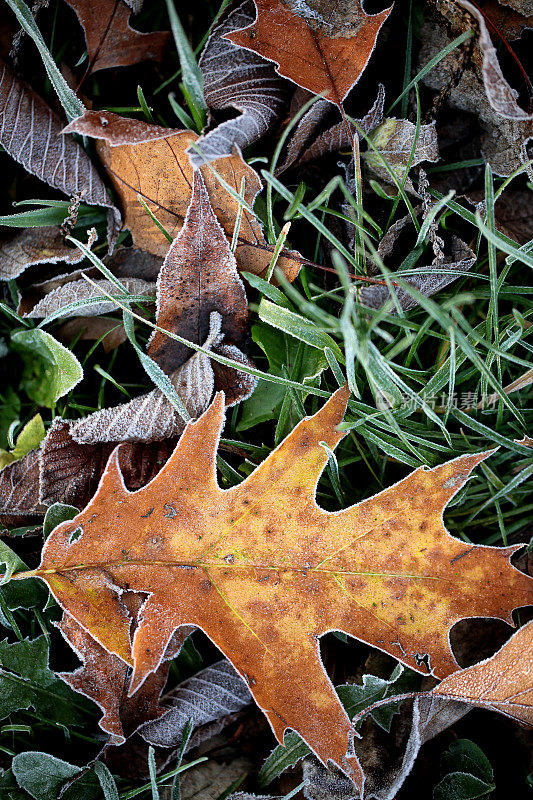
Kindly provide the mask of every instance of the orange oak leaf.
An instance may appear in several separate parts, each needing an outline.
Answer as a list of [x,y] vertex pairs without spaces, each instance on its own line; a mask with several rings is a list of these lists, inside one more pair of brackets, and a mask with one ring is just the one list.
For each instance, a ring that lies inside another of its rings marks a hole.
[[129,23],[131,9],[121,0],[66,0],[74,11],[85,32],[89,61],[88,71],[93,73],[99,70],[122,66],[130,66],[145,60],[161,61],[171,36],[170,32],[160,31],[145,33],[134,30]]
[[374,15],[368,15],[363,9],[361,0],[345,0],[337,4],[327,0],[315,0],[309,4],[292,0],[254,0],[257,10],[257,18],[255,22],[242,30],[226,35],[234,44],[247,48],[276,63],[279,74],[291,80],[298,85],[317,94],[323,93],[326,99],[339,106],[362,74],[372,54],[380,30],[392,10],[392,6]]
[[[186,150],[198,137],[193,131],[169,129],[121,117],[113,113],[89,111],[63,129],[68,133],[76,132],[99,140],[98,152],[123,204],[126,227],[130,228],[135,246],[153,254],[164,257],[168,250],[168,240],[152,220],[137,198],[139,194],[174,239],[182,227],[192,195],[193,173]],[[243,207],[235,255],[240,269],[261,275],[268,267],[275,249],[265,241],[260,224],[253,214]],[[218,175],[237,193],[241,194],[241,183],[244,183],[244,199],[250,209],[262,187],[258,174],[243,159],[239,152],[215,162]],[[239,205],[208,165],[201,169],[214,211],[227,236],[233,236]],[[303,260],[298,253],[284,250],[277,263],[289,280],[294,280]]]
[[525,724],[533,726],[533,620],[516,632],[502,648],[491,657],[477,664],[450,675],[432,690],[431,694],[449,700],[454,700],[497,711]]
[[[174,630],[188,624],[199,625],[246,679],[254,699],[264,711],[280,743],[287,728],[297,731],[325,764],[329,759],[347,772],[361,788],[364,780],[355,755],[347,750],[351,724],[321,663],[318,640],[325,632],[338,629],[384,651],[421,673],[428,660],[433,674],[442,678],[458,669],[449,641],[450,628],[464,617],[499,617],[512,625],[512,610],[533,601],[533,583],[508,561],[519,545],[503,548],[469,545],[452,537],[443,526],[442,510],[468,479],[469,473],[491,453],[467,454],[433,469],[421,468],[374,497],[334,514],[320,509],[315,501],[316,483],[329,458],[324,443],[333,449],[344,436],[338,429],[350,394],[346,388],[338,390],[316,415],[303,421],[243,483],[223,491],[216,481],[216,453],[224,416],[224,397],[220,393],[199,420],[188,425],[168,462],[150,484],[135,492],[127,491],[119,467],[119,449],[112,453],[95,497],[73,521],[59,525],[46,541],[39,569],[17,575],[16,579],[37,576],[45,580],[58,602],[105,648],[134,666],[129,693],[134,694],[160,663]],[[148,594],[132,643],[129,620],[119,596],[125,590]]]

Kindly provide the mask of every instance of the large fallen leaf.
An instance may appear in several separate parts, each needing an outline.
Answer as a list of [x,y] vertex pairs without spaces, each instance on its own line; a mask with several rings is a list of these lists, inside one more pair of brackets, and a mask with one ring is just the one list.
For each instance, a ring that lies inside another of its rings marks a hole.
[[62,133],[62,123],[45,102],[25,83],[17,78],[8,65],[0,59],[0,143],[9,154],[29,172],[70,197],[80,196],[84,203],[108,208],[108,236],[110,244],[114,243],[120,224],[120,214],[110,201],[104,184],[84,150],[72,137]]
[[[187,426],[173,454],[155,480],[137,492],[127,492],[114,451],[92,502],[71,522],[58,526],[45,543],[39,568],[18,574],[15,579],[38,576],[45,581],[58,601],[102,646],[134,666],[129,693],[133,694],[160,663],[174,630],[187,623],[201,627],[241,673],[281,743],[286,728],[296,730],[325,764],[329,760],[350,773],[361,788],[364,780],[356,759],[347,749],[350,724],[320,661],[318,639],[326,630],[341,630],[379,648],[421,673],[428,662],[434,675],[444,677],[458,668],[449,643],[450,628],[463,617],[490,616],[512,622],[511,610],[533,600],[533,583],[508,561],[518,546],[503,548],[469,545],[453,538],[443,526],[442,513],[449,500],[463,487],[472,469],[490,454],[465,455],[432,470],[421,468],[373,498],[338,513],[323,512],[315,503],[316,483],[329,458],[323,442],[332,448],[343,438],[338,431],[349,393],[341,388],[314,417],[303,420],[269,458],[239,485],[223,492],[216,483],[216,455],[225,402],[220,394],[199,420]],[[129,619],[120,602],[120,592],[127,585],[130,590],[149,593],[134,639],[130,642]]]
[[[97,149],[123,204],[126,226],[130,229],[135,246],[150,253],[164,257],[168,250],[168,240],[145,211],[138,198],[139,193],[171,236],[175,237],[183,225],[192,194],[193,172],[186,150],[199,137],[191,131],[176,131],[121,117],[109,112],[88,112],[70,124],[64,131],[75,132],[100,140]],[[236,257],[240,268],[258,274],[265,272],[272,258],[274,248],[266,243],[259,223],[254,215],[244,207],[237,242]],[[218,174],[239,195],[244,180],[244,199],[251,209],[262,186],[257,173],[245,163],[239,153],[219,161],[216,166]],[[236,222],[239,205],[207,165],[202,171],[213,208],[227,236],[232,237]],[[283,250],[277,264],[291,281],[295,278],[301,265],[299,254]]]
[[315,94],[323,94],[327,100],[339,106],[362,74],[372,54],[380,30],[392,10],[392,6],[374,15],[369,15],[363,10],[362,1],[335,3],[330,0],[317,0],[310,5],[292,0],[254,0],[257,10],[257,20],[241,31],[226,35],[235,44],[247,48],[276,63],[279,74]]
[[171,33],[159,31],[150,33],[142,33],[133,29],[129,24],[130,10],[122,0],[67,0],[68,4],[73,8],[85,32],[89,61],[88,71],[93,73],[99,70],[120,66],[130,66],[146,60],[161,61],[166,47],[170,39]]
[[281,115],[288,94],[287,83],[277,75],[272,64],[245,48],[237,47],[226,38],[227,34],[249,25],[254,20],[254,7],[251,0],[246,0],[218,26],[212,32],[202,53],[199,64],[203,77],[203,87],[205,100],[209,108],[218,111],[236,110],[241,113],[237,118],[226,120],[198,140],[197,145],[201,150],[201,155],[194,150],[190,155],[192,166],[199,166],[206,161],[211,161],[223,156],[231,156],[235,143],[242,149],[263,135]]

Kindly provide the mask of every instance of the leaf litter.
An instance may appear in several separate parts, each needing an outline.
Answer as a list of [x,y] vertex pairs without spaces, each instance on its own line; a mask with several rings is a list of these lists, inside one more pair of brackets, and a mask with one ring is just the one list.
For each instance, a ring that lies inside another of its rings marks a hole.
[[[526,48],[533,26],[530,7],[522,1],[417,0],[406,14],[397,3],[367,12],[363,4],[250,0],[221,10],[193,51],[198,16],[165,3],[69,0],[57,18],[57,30],[76,13],[87,48],[51,46],[41,35],[51,17],[47,2],[30,11],[21,0],[16,13],[26,39],[9,22],[0,44],[0,143],[29,186],[45,184],[69,200],[25,200],[38,208],[1,217],[0,369],[8,387],[0,389],[0,519],[2,536],[29,556],[30,568],[1,540],[6,575],[0,591],[2,714],[23,721],[0,761],[0,790],[14,797],[129,795],[126,782],[150,775],[153,797],[168,765],[180,765],[184,752],[206,752],[210,759],[175,781],[173,796],[250,798],[239,786],[316,799],[404,796],[428,759],[420,746],[451,727],[454,737],[471,707],[487,708],[531,726],[531,586],[517,517],[531,471],[523,394],[531,387],[531,370],[520,348],[529,328],[525,286],[508,289],[506,281],[521,261],[529,265],[532,92]],[[94,768],[69,745],[73,765],[23,741],[26,729],[54,724],[74,731],[88,721],[104,744]],[[494,773],[480,749],[463,737],[441,757],[447,772],[433,792],[436,798],[462,784],[493,789]],[[469,665],[460,669],[453,633],[471,617],[523,625],[510,639],[495,634],[488,659],[468,636]],[[437,392],[449,386],[444,424],[422,404],[439,433],[418,423],[398,399],[426,384]],[[454,390],[477,372],[482,393],[456,408]],[[257,776],[256,737],[274,740],[279,741]],[[50,77],[49,86],[30,67],[28,38]],[[82,665],[58,656],[59,632]],[[138,109],[116,101],[132,85]],[[477,516],[499,532],[480,540]],[[169,68],[173,52],[167,12],[179,57],[178,73]],[[94,225],[82,250],[74,230]],[[23,183],[13,181],[5,196],[18,200]],[[168,126],[167,107],[179,118],[181,127]],[[494,425],[486,415],[504,398]],[[391,402],[376,407],[376,386]],[[335,637],[352,655],[335,655]],[[52,591],[46,607],[39,577]],[[72,104],[89,109],[73,120]],[[513,448],[522,460],[510,469]],[[498,476],[506,464],[508,487]]]

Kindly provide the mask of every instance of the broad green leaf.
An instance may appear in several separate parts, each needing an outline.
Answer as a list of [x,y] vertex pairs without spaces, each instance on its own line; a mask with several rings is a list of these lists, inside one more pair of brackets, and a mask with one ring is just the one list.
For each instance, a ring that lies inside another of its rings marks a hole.
[[52,407],[58,399],[73,389],[83,379],[83,368],[73,353],[62,345],[48,333],[40,329],[15,332],[11,338],[12,347],[19,352],[23,358],[25,363],[22,385],[30,398],[39,405],[43,406]]
[[12,643],[0,640],[0,718],[5,718],[15,711],[32,707],[42,716],[52,722],[79,724],[83,719],[77,709],[77,696],[48,666],[49,643],[45,635],[32,640],[26,639]]
[[[327,366],[326,357],[322,351],[299,342],[276,329],[262,325],[253,325],[252,330],[252,338],[262,349],[269,361],[269,373],[281,377],[285,370],[293,379],[312,386],[320,374]],[[277,416],[287,390],[285,386],[259,380],[252,396],[243,403],[241,419],[238,426],[240,432]]]
[[18,436],[14,448],[10,453],[5,450],[0,450],[0,468],[11,462],[21,459],[32,450],[38,448],[46,433],[41,415],[37,414],[26,424]]
[[75,777],[82,772],[82,768],[69,763],[44,752],[34,751],[29,751],[18,754],[13,758],[12,769],[18,784],[36,800],[64,800],[102,800],[102,790],[100,784],[93,771],[86,772],[65,791],[61,793],[62,788]]
[[49,507],[46,513],[43,525],[43,537],[46,538],[54,529],[58,525],[63,522],[72,519],[79,513],[79,509],[73,506],[57,502]]
[[0,596],[2,601],[9,610],[14,610],[21,608],[43,607],[48,594],[39,580],[30,580],[24,583],[12,581],[2,585],[2,577],[28,568],[28,567],[6,543],[0,540]]

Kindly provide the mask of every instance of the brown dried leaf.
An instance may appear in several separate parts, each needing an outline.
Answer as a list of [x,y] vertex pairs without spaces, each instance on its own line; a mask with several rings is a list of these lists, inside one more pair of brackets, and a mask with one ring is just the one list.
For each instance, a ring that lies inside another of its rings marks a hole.
[[[58,501],[83,507],[94,493],[104,470],[106,462],[114,448],[115,444],[78,444],[70,434],[70,423],[57,418],[49,430],[41,448],[40,461],[40,502],[48,506]],[[121,445],[119,458],[127,485],[133,490],[145,485],[157,474],[168,458],[175,444],[175,439],[147,444],[143,443],[128,443]]]
[[251,0],[247,0],[212,31],[202,53],[199,64],[203,77],[203,87],[205,100],[209,108],[218,111],[234,109],[241,113],[238,117],[221,123],[215,129],[200,137],[196,143],[202,152],[191,151],[190,157],[193,167],[199,167],[204,163],[225,156],[232,156],[234,144],[242,149],[261,137],[281,115],[288,96],[288,85],[276,72],[271,62],[265,60],[248,49],[236,46],[224,36],[250,24],[254,21],[254,7]]
[[[88,112],[68,125],[65,130],[100,139],[97,149],[124,206],[126,226],[130,229],[135,245],[145,251],[164,258],[168,250],[168,240],[151,220],[137,198],[139,193],[171,235],[175,237],[183,225],[192,194],[193,172],[186,150],[199,137],[191,131],[176,131],[121,117],[109,112]],[[239,268],[257,274],[264,273],[272,259],[273,246],[266,244],[258,219],[244,207],[237,242],[236,256]],[[251,209],[262,186],[257,173],[237,154],[220,160],[216,167],[218,174],[239,194],[241,190],[241,180],[245,181],[244,199]],[[233,235],[238,209],[238,205],[207,165],[202,171],[213,208],[227,236]],[[283,250],[277,263],[289,280],[294,280],[300,268],[301,258],[298,253]]]
[[115,276],[119,278],[139,278],[147,281],[156,282],[163,262],[163,258],[133,247],[120,247],[116,248],[112,256],[107,257],[105,261],[106,265]]
[[[213,212],[201,174],[197,171],[194,176],[192,198],[184,225],[169,250],[159,274],[157,284],[157,323],[160,328],[202,345],[208,350],[214,349],[249,366],[250,362],[236,345],[246,345],[249,327],[246,294],[236,268],[236,262],[224,233]],[[214,388],[228,390],[227,403],[232,404],[248,397],[255,386],[255,378],[222,365],[214,372],[208,355],[191,349],[156,329],[148,345],[148,354],[167,374],[190,415],[195,419],[208,407]],[[185,423],[159,388],[150,392],[120,406],[101,410],[71,425],[71,436],[80,443],[135,441],[153,441],[180,435]],[[224,347],[222,352],[219,342],[222,338]]]
[[62,343],[70,344],[74,339],[92,341],[102,339],[101,343],[106,353],[111,352],[127,340],[127,336],[123,324],[114,319],[106,317],[75,317],[63,324],[60,328],[55,331],[55,337]]
[[5,466],[0,471],[0,522],[9,523],[10,518],[32,516],[45,513],[39,497],[39,450],[33,450],[23,458]]
[[[91,283],[83,279],[67,282],[49,292],[29,309],[25,303],[18,310],[24,318],[36,319],[45,317],[73,303],[82,303],[86,301],[101,298],[101,302],[84,305],[69,313],[81,316],[96,316],[114,311],[120,307],[106,298],[104,292],[109,295],[120,297],[120,291],[112,282],[106,279],[97,280]],[[135,278],[122,279],[123,286],[131,295],[155,298],[156,287],[154,283]]]
[[53,227],[39,227],[35,228],[27,228],[20,231],[3,230],[0,237],[0,280],[10,280],[18,277],[29,267],[40,264],[55,264],[59,262],[65,262],[69,264],[75,264],[81,261],[84,257],[80,250],[71,247],[64,242],[59,228]]
[[[105,408],[71,424],[70,432],[73,440],[81,444],[93,444],[99,442],[152,442],[178,436],[186,425],[171,403],[158,388],[117,407]],[[196,418],[207,408],[214,389],[214,377],[209,357],[202,353],[196,353],[171,376],[171,382],[182,400],[191,417]]]
[[85,32],[89,61],[87,72],[93,73],[105,69],[121,66],[130,66],[146,60],[161,61],[171,37],[169,32],[142,33],[133,29],[129,24],[130,10],[122,0],[66,0],[74,11]]
[[491,106],[498,114],[509,119],[519,121],[533,121],[533,113],[525,111],[517,104],[518,92],[510,87],[504,76],[483,15],[479,9],[468,0],[456,0],[460,5],[474,17],[479,27],[478,46],[482,57],[481,72],[486,95]]
[[367,115],[358,121],[358,129],[353,126],[348,127],[344,121],[338,122],[313,138],[317,129],[321,125],[331,109],[331,104],[324,100],[317,100],[302,117],[289,141],[285,158],[277,173],[280,173],[292,166],[298,166],[332,152],[351,147],[353,135],[357,135],[361,140],[362,132],[367,134],[383,122],[383,109],[385,97],[384,87],[380,84],[376,100]]
[[[460,274],[446,274],[447,270],[457,273],[464,273],[471,269],[476,261],[475,253],[458,237],[452,235],[450,245],[450,253],[445,256],[444,260],[435,257],[431,266],[418,266],[414,268],[418,274],[406,276],[403,280],[408,283],[425,296],[430,296],[452,283],[459,278]],[[386,302],[391,300],[391,296],[388,286],[374,284],[360,289],[360,299],[362,303],[373,308],[381,308]],[[395,294],[402,310],[410,310],[418,305],[417,299],[401,287],[396,287]],[[395,311],[395,306],[391,304],[391,312]],[[402,278],[402,272],[397,272],[398,277]]]
[[285,3],[280,0],[254,0],[257,10],[257,20],[242,30],[228,35],[229,39],[236,44],[247,48],[276,63],[278,73],[315,94],[324,94],[327,100],[340,106],[350,90],[360,78],[372,54],[380,29],[392,10],[392,6],[374,15],[368,15],[363,9],[361,0],[343,0],[334,4],[331,0],[289,0]]
[[[221,394],[199,420],[188,425],[159,477],[137,493],[126,491],[116,452],[109,461],[95,497],[75,519],[57,527],[46,541],[39,569],[12,578],[39,577],[46,581],[59,603],[107,649],[135,667],[129,691],[133,694],[159,665],[174,630],[190,624],[200,626],[246,678],[253,697],[265,713],[280,742],[287,727],[299,733],[324,763],[330,760],[351,774],[361,789],[364,779],[356,759],[347,749],[350,724],[319,658],[318,639],[326,630],[343,630],[388,653],[418,672],[426,672],[419,656],[427,654],[433,674],[444,677],[458,668],[449,642],[450,627],[465,617],[490,616],[512,623],[512,610],[533,600],[532,581],[508,561],[519,546],[499,548],[468,544],[453,538],[443,526],[442,512],[487,453],[465,455],[433,469],[421,468],[379,495],[338,513],[325,512],[315,504],[316,483],[329,458],[323,442],[333,449],[343,436],[338,429],[350,393],[338,390],[314,417],[303,420],[269,458],[240,485],[223,492],[216,483],[216,451],[225,413]],[[119,607],[120,586],[149,594],[132,644],[129,623]]]
[[445,678],[431,693],[437,697],[497,711],[527,725],[533,725],[533,621],[530,621],[516,632],[496,654],[478,664],[459,671]]
[[[497,175],[508,176],[517,170],[524,169],[533,177],[533,171],[529,165],[528,143],[533,137],[533,121],[529,119],[511,119],[503,117],[492,107],[485,92],[482,71],[482,53],[475,46],[472,62],[464,69],[458,82],[456,80],[457,65],[451,53],[423,77],[423,82],[431,88],[439,91],[449,86],[447,95],[450,105],[473,114],[479,119],[484,132],[481,141],[482,154]],[[422,66],[439,53],[457,36],[469,27],[469,17],[462,18],[455,3],[451,4],[446,0],[437,0],[437,6],[443,17],[427,17],[421,31],[421,49],[419,61]]]
[[[249,322],[245,289],[237,271],[236,261],[225,234],[214,213],[201,172],[194,172],[192,196],[183,227],[169,249],[157,280],[157,325],[162,328],[199,344],[205,341],[210,333],[212,312],[218,312],[221,317],[221,331],[225,343],[243,345],[249,334]],[[147,352],[168,375],[179,368],[192,354],[189,348],[156,329],[150,340]]]
[[[105,712],[98,725],[110,736],[109,744],[119,745],[139,727],[165,713],[166,709],[159,705],[159,699],[168,677],[168,663],[164,662],[135,697],[128,697],[127,691],[130,669],[123,661],[107,651],[77,623],[71,615],[65,613],[57,626],[66,640],[76,653],[82,662],[82,666],[72,673],[57,673],[72,689],[94,701]],[[178,652],[183,642],[192,630],[184,628],[172,641],[166,654],[166,658],[173,658]],[[127,605],[127,613],[131,614],[131,600],[138,606],[141,601],[131,594],[125,598]]]
[[84,150],[72,137],[62,133],[63,124],[43,100],[24,82],[18,79],[8,65],[0,59],[0,143],[10,155],[28,171],[49,185],[60,190],[70,197],[81,194],[82,202],[108,208],[108,237],[111,248],[120,227],[120,214],[110,201],[104,184]]

